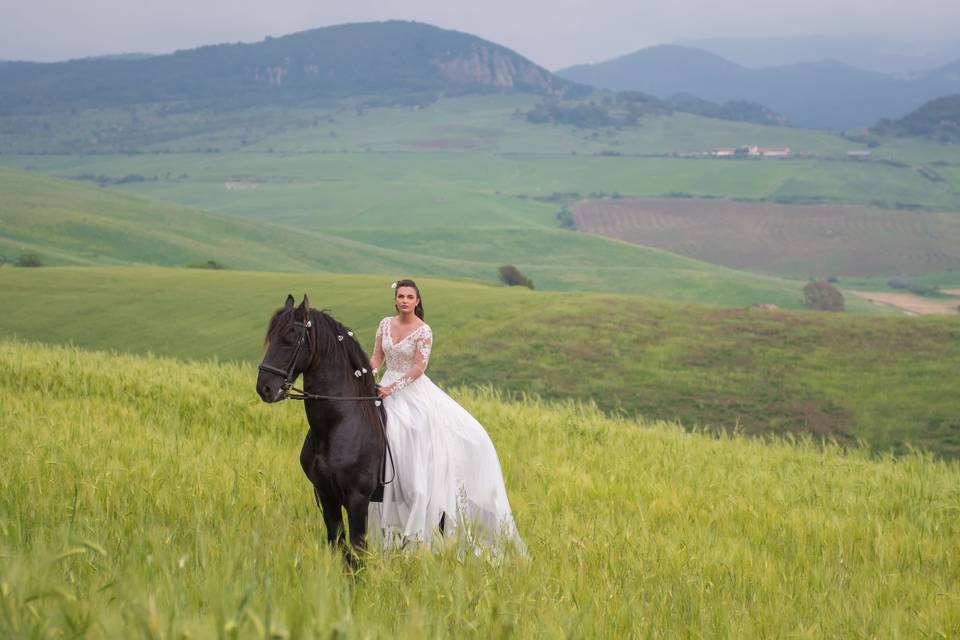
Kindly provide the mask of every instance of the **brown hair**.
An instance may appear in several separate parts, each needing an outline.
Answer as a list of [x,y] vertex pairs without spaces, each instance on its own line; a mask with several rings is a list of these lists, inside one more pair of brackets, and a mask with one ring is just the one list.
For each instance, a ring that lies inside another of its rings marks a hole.
[[[415,289],[418,300],[418,302],[414,310],[415,315],[422,320],[424,320],[424,311],[420,291],[417,285],[413,280],[407,279],[397,280],[395,291],[402,287],[409,287]],[[395,308],[399,312],[398,308],[395,303]],[[396,291],[394,295],[396,299]]]

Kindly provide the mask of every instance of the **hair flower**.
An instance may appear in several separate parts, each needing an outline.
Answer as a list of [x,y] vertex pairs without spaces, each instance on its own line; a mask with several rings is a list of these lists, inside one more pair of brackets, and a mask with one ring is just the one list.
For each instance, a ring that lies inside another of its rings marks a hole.
[[396,289],[397,287],[397,283],[395,280],[391,285],[391,289]]
[[344,338],[343,337],[342,335],[338,335],[337,338],[339,342],[342,342]]
[[365,368],[363,368],[362,371],[363,374],[365,374],[369,371]]
[[349,336],[353,337],[354,333],[351,331],[349,331],[347,332]]
[[358,378],[362,376],[362,374],[360,370],[355,370],[354,375]]

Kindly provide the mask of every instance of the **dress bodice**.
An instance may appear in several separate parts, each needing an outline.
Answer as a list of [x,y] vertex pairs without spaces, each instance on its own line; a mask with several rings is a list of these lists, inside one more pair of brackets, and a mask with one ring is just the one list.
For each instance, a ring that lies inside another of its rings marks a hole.
[[385,317],[380,323],[378,330],[381,345],[385,358],[387,370],[401,374],[409,372],[415,367],[421,375],[426,369],[431,353],[433,339],[431,327],[425,323],[422,324],[398,342],[394,343],[391,328],[391,317]]

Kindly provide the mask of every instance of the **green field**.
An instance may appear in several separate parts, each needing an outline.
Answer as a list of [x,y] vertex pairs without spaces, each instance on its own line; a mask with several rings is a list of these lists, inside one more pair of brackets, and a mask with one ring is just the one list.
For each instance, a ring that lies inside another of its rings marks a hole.
[[[144,176],[145,182],[132,182],[118,187],[130,192],[247,218],[311,226],[376,226],[401,217],[407,225],[465,224],[478,225],[551,222],[558,205],[532,202],[528,199],[559,193],[617,193],[624,196],[662,196],[677,194],[734,198],[916,206],[960,211],[956,180],[932,183],[912,168],[879,163],[807,159],[775,161],[698,159],[662,157],[610,157],[564,154],[505,154],[482,152],[377,152],[311,153],[251,151],[215,154],[165,154],[85,156],[1,156],[2,164],[12,168],[29,168],[62,177],[93,175],[119,180],[129,175]],[[226,182],[249,181],[251,188],[231,191]]]
[[499,452],[514,513],[531,556],[494,562],[458,554],[455,540],[440,554],[372,552],[358,573],[346,574],[337,555],[326,550],[319,516],[297,460],[305,423],[299,405],[264,406],[252,391],[256,372],[251,365],[189,364],[0,341],[0,408],[5,456],[0,472],[0,635],[7,637],[384,637],[952,637],[960,633],[960,572],[956,552],[960,539],[960,468],[915,455],[877,460],[831,448],[686,434],[672,425],[611,420],[586,405],[506,402],[488,392],[457,392],[456,397],[486,426]]
[[519,95],[449,97],[423,107],[363,108],[363,99],[324,103],[311,107],[261,107],[241,109],[209,109],[171,110],[168,105],[139,105],[133,108],[99,109],[41,115],[0,116],[0,152],[6,155],[21,153],[117,153],[192,152],[197,150],[326,152],[379,150],[400,151],[484,151],[514,153],[593,153],[613,150],[634,154],[664,154],[723,146],[750,144],[773,147],[789,146],[797,151],[829,157],[843,157],[847,150],[866,148],[863,144],[815,131],[707,119],[682,113],[643,119],[638,126],[594,129],[554,125],[533,125],[522,115],[538,102],[537,96]]
[[[684,305],[636,297],[522,290],[464,282],[422,279],[427,317],[438,336],[429,374],[443,385],[492,385],[507,393],[533,393],[549,399],[593,399],[603,410],[680,421],[688,427],[703,426],[771,435],[809,433],[851,444],[862,438],[872,450],[905,452],[910,444],[950,458],[960,456],[960,400],[954,371],[960,356],[960,319],[954,317],[890,318]],[[370,349],[378,319],[392,312],[390,279],[384,276],[282,274],[139,268],[72,268],[16,269],[0,268],[0,294],[5,302],[0,335],[134,353],[150,352],[184,359],[258,361],[267,318],[288,293],[309,293],[314,307],[327,308],[357,331],[362,343]]]

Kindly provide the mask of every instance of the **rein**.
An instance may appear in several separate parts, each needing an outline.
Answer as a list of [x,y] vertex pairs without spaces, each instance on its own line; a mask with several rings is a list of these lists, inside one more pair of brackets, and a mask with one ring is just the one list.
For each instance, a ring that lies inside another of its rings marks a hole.
[[396,471],[391,449],[386,434],[386,430],[380,408],[383,401],[377,396],[335,396],[310,393],[293,386],[295,366],[304,344],[309,341],[308,330],[312,327],[312,323],[309,319],[304,322],[294,321],[294,326],[301,328],[296,345],[289,363],[286,369],[282,370],[267,364],[259,364],[259,370],[284,377],[282,400],[326,400],[359,401],[374,400],[377,418],[384,441],[386,452],[389,457],[393,474],[390,480],[386,480],[386,465],[382,468],[380,482],[381,486],[392,483],[396,476]]

